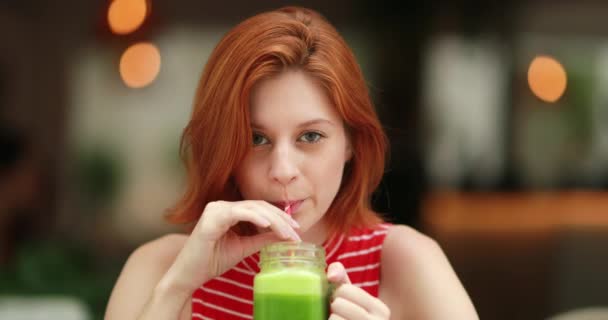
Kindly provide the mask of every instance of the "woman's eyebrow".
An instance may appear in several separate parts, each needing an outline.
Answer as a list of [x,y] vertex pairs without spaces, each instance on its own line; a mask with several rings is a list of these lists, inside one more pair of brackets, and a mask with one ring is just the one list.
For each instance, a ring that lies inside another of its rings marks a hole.
[[[332,126],[336,126],[335,125],[332,121],[326,119],[320,118],[316,118],[318,119],[314,119],[303,122],[297,125],[297,128],[307,127],[308,126],[318,124],[327,124]],[[262,124],[252,123],[251,126],[255,129],[264,130],[265,128]]]
[[315,119],[304,122],[298,125],[298,128],[304,127],[317,124],[327,124],[332,126],[336,126],[335,125],[332,121],[326,119],[318,118],[319,119]]

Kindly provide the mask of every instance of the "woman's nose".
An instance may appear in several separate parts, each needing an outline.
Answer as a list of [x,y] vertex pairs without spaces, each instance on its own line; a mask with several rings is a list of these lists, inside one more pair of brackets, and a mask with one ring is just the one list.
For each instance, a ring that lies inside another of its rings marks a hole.
[[294,151],[289,149],[289,147],[285,146],[277,146],[273,151],[272,156],[270,170],[269,174],[271,179],[283,185],[287,185],[297,179],[298,173],[298,168],[296,162]]

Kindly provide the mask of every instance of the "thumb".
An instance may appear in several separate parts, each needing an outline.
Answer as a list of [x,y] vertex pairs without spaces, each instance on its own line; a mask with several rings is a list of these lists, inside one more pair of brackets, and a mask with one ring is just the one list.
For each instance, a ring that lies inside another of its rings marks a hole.
[[328,267],[327,276],[329,281],[336,284],[351,284],[351,282],[345,269],[342,263],[338,262],[334,262]]
[[253,254],[259,251],[266,245],[278,241],[283,241],[273,232],[266,232],[243,238],[243,253],[245,257]]

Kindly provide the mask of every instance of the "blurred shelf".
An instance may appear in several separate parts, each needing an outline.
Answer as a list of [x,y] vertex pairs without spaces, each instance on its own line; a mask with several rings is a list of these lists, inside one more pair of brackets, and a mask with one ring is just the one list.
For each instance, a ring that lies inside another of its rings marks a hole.
[[425,229],[434,234],[502,232],[529,232],[552,231],[567,228],[608,227],[608,192],[576,191],[542,192],[512,193],[483,193],[449,192],[433,192],[423,201],[422,216],[422,222]]

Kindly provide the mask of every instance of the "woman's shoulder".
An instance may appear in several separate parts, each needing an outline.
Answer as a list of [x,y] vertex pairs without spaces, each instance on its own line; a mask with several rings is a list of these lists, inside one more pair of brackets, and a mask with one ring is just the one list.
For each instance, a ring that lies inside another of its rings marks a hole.
[[397,225],[389,225],[384,243],[384,248],[387,254],[392,256],[394,255],[400,258],[416,258],[436,254],[443,251],[435,240],[419,231],[409,226],[395,224]]
[[135,249],[129,258],[130,262],[155,263],[161,266],[171,264],[184,245],[188,237],[187,235],[174,233],[175,234],[168,234],[147,242]]
[[127,259],[119,278],[119,283],[122,278],[133,276],[138,277],[148,277],[153,278],[165,272],[173,262],[184,245],[187,239],[187,235],[177,234],[168,234],[142,244],[133,251]]
[[437,242],[430,237],[411,227],[403,225],[391,225],[387,232],[382,249],[382,272],[384,276],[389,278],[393,276],[402,277],[403,266],[407,266],[411,274],[425,274],[433,270],[437,272],[441,272],[452,269],[443,251]]
[[160,278],[170,267],[183,247],[187,239],[187,235],[175,234],[169,234],[150,241],[143,244],[134,250],[128,258],[122,270],[117,283],[118,287],[125,284],[128,286],[139,281],[145,281],[146,283],[155,284]]
[[[382,255],[381,272],[383,297],[389,304],[396,314],[408,314],[413,318],[427,318],[440,319],[444,318],[465,319],[478,319],[474,308],[465,290],[440,246],[434,239],[410,227],[402,225],[393,225],[389,229],[384,242]],[[434,308],[427,308],[437,301],[449,301],[440,307]],[[405,309],[402,301],[410,301]],[[449,315],[459,315],[453,317]]]
[[116,282],[109,300],[106,312],[106,319],[124,319],[135,318],[137,313],[141,310],[152,291],[160,279],[169,268],[182,248],[187,238],[187,235],[171,234],[159,238],[145,243],[134,250],[127,260]]

